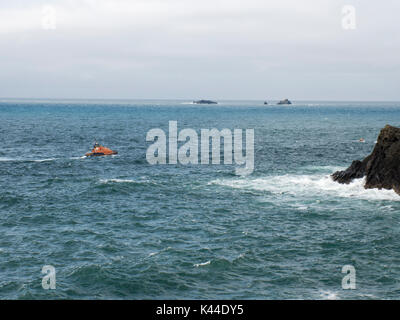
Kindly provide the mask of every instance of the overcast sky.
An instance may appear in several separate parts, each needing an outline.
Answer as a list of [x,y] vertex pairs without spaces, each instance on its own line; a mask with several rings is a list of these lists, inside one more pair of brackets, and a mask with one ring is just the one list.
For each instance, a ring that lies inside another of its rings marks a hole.
[[[400,101],[400,0],[377,0],[206,0],[60,0],[46,1],[24,0],[0,1],[0,97],[33,98],[76,98],[201,99],[274,99],[289,98],[295,100],[379,100]],[[356,29],[343,29],[343,5],[352,5],[356,10]]]

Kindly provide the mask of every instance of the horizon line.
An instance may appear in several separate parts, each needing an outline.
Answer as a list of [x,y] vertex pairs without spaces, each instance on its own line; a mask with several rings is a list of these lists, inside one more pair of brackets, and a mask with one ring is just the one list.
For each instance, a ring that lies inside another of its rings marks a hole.
[[[194,101],[198,100],[199,98],[161,98],[54,98],[32,97],[0,97],[0,100],[71,100],[78,101],[82,100],[105,101],[152,101],[158,100],[159,101]],[[355,99],[345,100],[340,100],[326,99],[328,100],[320,99],[294,99],[288,98],[292,102],[349,102],[385,102],[383,103],[394,102],[392,103],[400,102],[400,100],[359,100]],[[246,101],[279,101],[287,98],[277,99],[274,98],[270,99],[234,99],[220,98],[222,99],[206,98],[216,101],[239,101],[237,102]],[[200,98],[201,99],[205,98]]]

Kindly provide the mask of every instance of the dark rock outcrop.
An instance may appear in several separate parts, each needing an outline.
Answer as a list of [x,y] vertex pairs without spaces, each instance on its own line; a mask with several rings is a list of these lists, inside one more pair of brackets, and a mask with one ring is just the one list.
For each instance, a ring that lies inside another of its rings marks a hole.
[[376,188],[381,189],[392,189],[400,195],[400,128],[386,125],[381,131],[374,149],[372,153],[362,161],[354,161],[349,168],[344,171],[339,171],[332,174],[333,181],[349,184],[353,179],[366,177],[365,188],[368,189]]
[[292,104],[291,101],[287,100],[289,99],[285,99],[280,101],[276,104],[281,105],[288,105]]
[[199,100],[197,101],[193,101],[194,104],[217,104],[217,102],[216,101],[208,100]]

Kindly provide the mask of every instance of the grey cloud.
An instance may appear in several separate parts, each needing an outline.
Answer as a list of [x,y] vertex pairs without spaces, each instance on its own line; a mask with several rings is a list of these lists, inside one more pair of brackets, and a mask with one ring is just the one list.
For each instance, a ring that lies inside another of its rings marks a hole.
[[400,100],[400,94],[395,83],[399,83],[400,45],[398,38],[400,24],[395,17],[400,8],[396,1],[387,1],[384,5],[375,1],[353,1],[357,15],[357,30],[346,31],[341,28],[341,9],[346,1],[258,1],[194,1],[190,0],[156,1],[57,1],[57,30],[42,30],[40,24],[42,1],[19,1],[13,6],[0,4],[0,97],[97,98],[183,98],[208,97],[218,99],[274,99],[285,97],[296,99],[361,100]]

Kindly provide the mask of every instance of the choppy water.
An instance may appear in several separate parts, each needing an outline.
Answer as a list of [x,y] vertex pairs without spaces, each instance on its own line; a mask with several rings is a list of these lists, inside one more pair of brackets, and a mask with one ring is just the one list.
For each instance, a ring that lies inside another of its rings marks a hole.
[[[338,169],[347,167],[353,159],[361,159],[371,152],[380,129],[386,124],[400,125],[400,103],[297,103],[292,106],[263,106],[261,102],[224,102],[216,106],[197,106],[174,101],[0,101],[0,297],[30,299],[77,298],[158,299],[162,298],[325,299],[400,298],[400,197],[390,191],[364,190],[360,180],[348,185],[339,185],[329,180],[329,174]],[[255,172],[247,177],[234,176],[234,166],[216,165],[149,165],[145,159],[147,130],[161,128],[168,132],[168,120],[178,120],[178,129],[227,128],[255,128]],[[81,156],[91,148],[94,139],[120,152],[117,156],[88,159]],[[341,290],[342,267],[349,263],[356,268],[357,290]],[[44,290],[41,285],[43,265],[53,265],[56,269],[57,290]],[[357,142],[363,136],[365,143]]]

